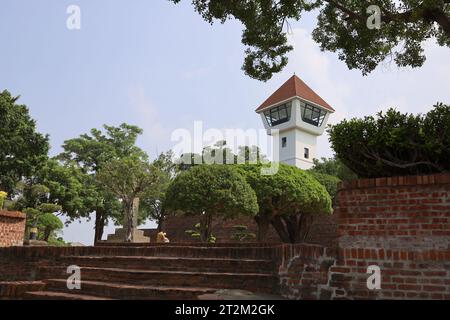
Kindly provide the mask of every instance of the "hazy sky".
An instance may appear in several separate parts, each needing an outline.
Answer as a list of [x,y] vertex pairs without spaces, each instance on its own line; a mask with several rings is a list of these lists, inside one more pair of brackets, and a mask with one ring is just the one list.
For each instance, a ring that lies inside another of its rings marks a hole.
[[[177,127],[192,130],[194,120],[202,120],[205,128],[252,128],[259,129],[263,127],[254,109],[295,72],[303,80],[337,110],[330,120],[331,124],[346,117],[369,115],[392,106],[404,112],[427,112],[436,101],[450,102],[450,50],[436,46],[432,42],[426,44],[427,63],[420,69],[399,69],[388,61],[366,78],[357,70],[350,71],[334,54],[321,52],[309,36],[314,26],[314,14],[307,15],[299,22],[290,21],[294,33],[288,37],[295,49],[286,68],[266,83],[250,79],[241,70],[244,48],[240,43],[242,26],[234,21],[210,26],[196,13],[188,0],[176,5],[166,0],[87,0],[83,1],[43,0],[3,0],[0,15],[1,56],[0,63],[0,90],[7,89],[14,95],[21,95],[20,102],[28,105],[40,131],[50,135],[53,155],[59,153],[62,142],[105,124],[116,125],[125,122],[141,126],[145,131],[138,144],[147,151],[151,157],[174,146],[169,136]],[[93,236],[93,221],[87,222],[83,220],[81,224],[75,223],[64,230],[64,239],[91,244]],[[73,4],[81,7],[81,30],[71,31],[66,28],[67,7]],[[326,136],[319,138],[318,152],[322,156],[332,156]],[[113,227],[109,226],[105,233],[111,233]]]

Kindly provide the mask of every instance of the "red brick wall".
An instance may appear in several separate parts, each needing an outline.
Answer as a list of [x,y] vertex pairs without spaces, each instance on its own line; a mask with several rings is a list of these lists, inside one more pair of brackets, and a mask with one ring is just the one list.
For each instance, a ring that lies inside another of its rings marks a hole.
[[[306,241],[313,244],[331,245],[336,243],[337,235],[337,226],[335,216],[321,215],[315,215],[311,228]],[[163,231],[167,233],[167,237],[173,242],[192,242],[193,238],[184,232],[187,230],[192,230],[195,224],[199,223],[198,217],[174,216],[168,216],[163,225]],[[233,233],[236,232],[233,226],[238,225],[247,225],[248,231],[257,234],[257,225],[253,218],[242,217],[237,219],[228,220],[216,219],[213,222],[213,233],[217,238],[218,243],[236,242],[232,238]],[[281,241],[278,235],[271,226],[264,242],[271,243],[280,243]],[[149,236],[152,242],[156,242],[156,229],[144,229],[144,235]],[[248,242],[255,242],[257,239],[249,239]]]
[[[337,220],[338,238],[335,255],[332,249],[319,248],[311,249],[300,245],[291,247],[279,271],[282,291],[287,297],[315,299],[323,298],[342,299],[450,299],[450,173],[440,175],[401,177],[357,180],[350,183],[341,184],[334,214]],[[371,290],[367,289],[367,268],[370,264],[380,266],[381,276],[381,290]],[[331,267],[327,271],[325,263],[332,263]]]
[[24,213],[18,212],[0,211],[0,247],[17,246],[23,245],[24,234],[25,230],[25,225],[26,217]]
[[282,247],[280,254],[281,259],[279,271],[280,287],[280,293],[284,296],[291,299],[330,299],[333,293],[332,289],[328,288],[329,270],[331,266],[335,264],[336,259],[335,250],[331,248],[327,248],[319,245],[303,244],[290,245],[286,244]]
[[450,174],[443,174],[439,175],[399,177],[358,180],[342,185],[338,195],[338,205],[335,211],[338,221],[339,244],[344,247],[369,247],[398,248],[433,248],[448,249],[450,236]]

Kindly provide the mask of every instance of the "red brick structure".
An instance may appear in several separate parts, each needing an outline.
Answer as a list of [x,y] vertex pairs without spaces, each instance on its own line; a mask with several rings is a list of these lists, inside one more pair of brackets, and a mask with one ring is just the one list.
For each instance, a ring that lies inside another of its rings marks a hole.
[[24,235],[25,231],[25,227],[26,215],[20,212],[0,211],[0,247],[17,246],[23,245]]
[[[320,215],[315,215],[310,231],[307,238],[307,243],[318,244],[328,246],[336,244],[337,234],[336,216]],[[188,230],[192,230],[198,222],[198,217],[174,216],[169,216],[163,224],[163,231],[167,233],[167,237],[173,242],[191,242],[196,240],[184,231]],[[213,233],[216,237],[218,243],[229,243],[236,242],[233,238],[233,234],[237,231],[233,227],[237,225],[243,225],[247,226],[249,232],[257,234],[257,226],[255,220],[251,218],[245,217],[231,220],[215,219],[213,222]],[[282,243],[275,230],[271,226],[264,241],[268,243]],[[156,229],[144,229],[144,235],[151,238],[151,242],[155,242],[157,233]],[[256,239],[250,239],[245,242],[254,242]]]
[[[400,177],[358,180],[340,185],[338,196],[338,205],[335,210],[339,235],[337,247],[328,249],[319,247],[306,249],[302,246],[294,246],[285,253],[280,275],[283,284],[282,289],[285,295],[294,298],[326,298],[437,299],[450,299],[450,173],[439,175]],[[368,265],[378,265],[381,270],[381,290],[368,290],[366,284],[369,274],[366,273]]]
[[[340,185],[334,216],[338,237],[330,246],[314,244],[244,243],[228,243],[206,244],[185,242],[165,244],[128,244],[100,243],[95,247],[13,247],[0,249],[0,297],[56,298],[61,299],[129,298],[133,297],[146,298],[193,299],[220,288],[239,289],[282,295],[292,299],[443,299],[450,300],[450,174],[360,180]],[[67,266],[73,263],[83,268],[83,290],[77,293],[66,291]],[[379,266],[381,274],[381,289],[367,289],[367,268],[372,265]]]

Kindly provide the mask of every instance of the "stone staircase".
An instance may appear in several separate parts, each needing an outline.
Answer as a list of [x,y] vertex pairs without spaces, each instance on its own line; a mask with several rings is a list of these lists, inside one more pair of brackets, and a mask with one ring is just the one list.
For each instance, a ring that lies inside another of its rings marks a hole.
[[[202,296],[212,296],[220,290],[243,290],[259,295],[276,295],[278,287],[277,262],[272,256],[271,248],[260,246],[252,247],[228,244],[227,246],[206,246],[199,244],[170,245],[142,244],[115,244],[107,243],[97,250],[87,250],[73,254],[62,254],[49,263],[41,263],[36,266],[36,278],[29,282],[20,281],[20,289],[19,282],[0,282],[0,297],[8,298],[76,300],[119,299],[169,299],[194,300]],[[81,290],[69,290],[66,283],[68,276],[67,267],[72,265],[79,266],[81,271]]]

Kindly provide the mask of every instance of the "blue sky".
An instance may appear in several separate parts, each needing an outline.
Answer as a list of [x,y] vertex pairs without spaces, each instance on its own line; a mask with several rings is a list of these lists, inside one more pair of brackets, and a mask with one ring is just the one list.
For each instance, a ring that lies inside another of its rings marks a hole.
[[[420,69],[399,69],[392,63],[386,62],[370,75],[364,78],[358,70],[349,71],[344,63],[338,60],[336,54],[320,52],[317,45],[309,37],[314,24],[314,14],[307,14],[300,22],[290,21],[295,34],[288,36],[295,49],[285,70],[265,83],[248,78],[241,70],[244,48],[240,42],[242,25],[234,21],[212,26],[202,20],[187,0],[176,5],[166,0],[88,0],[84,1],[42,0],[2,0],[0,19],[1,58],[0,63],[0,90],[7,89],[14,95],[21,95],[20,102],[28,105],[40,131],[50,135],[53,155],[59,153],[62,142],[105,124],[117,125],[123,122],[139,125],[145,132],[138,144],[152,156],[173,146],[169,135],[177,128],[192,129],[194,120],[201,120],[206,128],[263,128],[259,118],[253,110],[295,72],[301,78],[337,110],[330,121],[335,122],[347,117],[368,115],[393,106],[405,112],[427,112],[436,101],[450,102],[450,50],[435,46],[432,41],[426,43],[427,63]],[[92,221],[72,225],[64,230],[66,240],[91,244],[93,236]],[[81,7],[81,30],[71,31],[66,28],[66,9],[71,3]],[[319,138],[319,153],[324,156],[332,155],[326,136]]]

